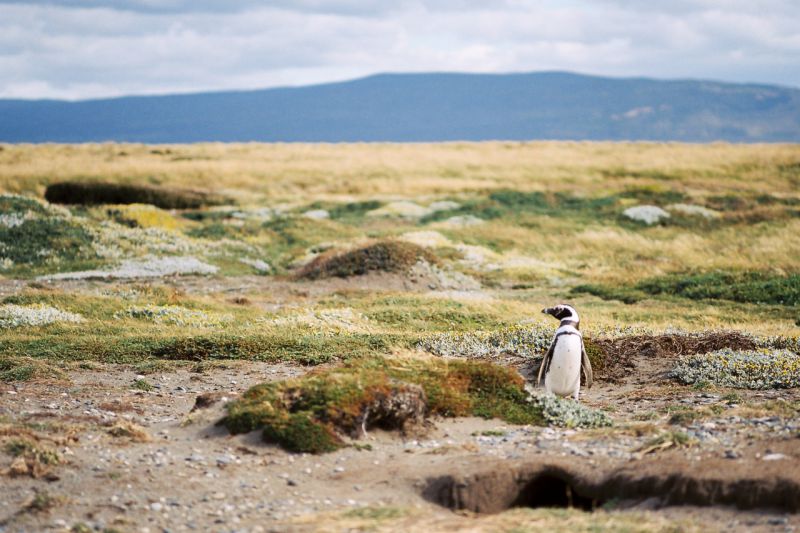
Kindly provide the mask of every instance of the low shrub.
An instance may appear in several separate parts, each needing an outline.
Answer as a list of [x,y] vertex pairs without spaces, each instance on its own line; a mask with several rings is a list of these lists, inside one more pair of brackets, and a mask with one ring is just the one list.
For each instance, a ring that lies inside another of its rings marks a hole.
[[555,332],[555,328],[541,324],[518,325],[496,330],[459,333],[446,332],[429,335],[423,338],[418,344],[418,348],[440,356],[451,357],[480,358],[495,358],[506,355],[512,355],[530,358],[543,355],[549,347]]
[[227,198],[206,191],[170,188],[147,185],[138,185],[88,181],[84,182],[62,182],[50,184],[46,189],[45,197],[49,202],[59,204],[96,205],[101,204],[147,204],[166,209],[193,209],[205,206],[221,205],[231,202]]
[[131,204],[127,205],[122,205],[110,206],[105,209],[105,215],[120,224],[135,228],[157,228],[169,230],[177,230],[183,227],[185,221],[175,217],[168,212],[152,205],[142,204]]
[[4,329],[22,327],[34,327],[43,326],[59,322],[79,323],[85,320],[81,315],[60,310],[53,307],[41,304],[25,305],[8,304],[0,305],[0,329]]
[[395,272],[403,272],[408,270],[422,258],[432,264],[438,264],[438,259],[428,250],[412,243],[390,240],[384,240],[345,252],[324,253],[317,257],[299,270],[296,277],[310,280],[333,277],[346,277],[362,275],[372,271]]
[[737,350],[728,348],[704,354],[695,354],[682,358],[671,372],[671,376],[685,384],[709,383],[727,387],[753,389],[757,390],[764,389],[795,388],[800,387],[800,355],[789,350],[773,350],[769,349],[751,350]]

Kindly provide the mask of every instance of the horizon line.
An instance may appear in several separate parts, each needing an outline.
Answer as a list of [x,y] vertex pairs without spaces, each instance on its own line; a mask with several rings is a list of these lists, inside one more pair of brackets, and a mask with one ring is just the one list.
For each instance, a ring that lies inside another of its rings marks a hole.
[[0,97],[0,102],[43,102],[76,103],[109,101],[127,99],[138,99],[242,93],[311,88],[353,83],[379,77],[400,76],[460,76],[493,77],[536,75],[564,75],[612,80],[634,80],[664,82],[705,82],[725,85],[748,86],[800,90],[800,87],[772,83],[749,81],[739,82],[708,78],[682,77],[660,77],[641,75],[616,76],[564,70],[545,70],[523,71],[489,72],[443,71],[396,71],[378,72],[345,79],[294,85],[279,85],[256,88],[202,89],[194,91],[176,92],[133,93],[114,96],[105,96],[85,98],[40,98]]

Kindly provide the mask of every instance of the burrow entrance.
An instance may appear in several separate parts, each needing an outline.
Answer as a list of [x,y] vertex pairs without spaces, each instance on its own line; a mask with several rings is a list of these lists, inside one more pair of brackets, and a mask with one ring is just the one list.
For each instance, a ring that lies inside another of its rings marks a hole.
[[533,463],[520,465],[501,464],[472,474],[445,475],[429,479],[422,496],[432,502],[454,510],[466,510],[478,513],[494,513],[517,507],[542,508],[574,508],[593,511],[611,500],[635,502],[655,498],[662,505],[694,505],[698,506],[723,505],[744,509],[766,509],[793,512],[800,512],[800,476],[785,474],[738,475],[734,472],[718,477],[683,469],[649,473],[639,471],[640,467],[617,469],[604,474],[574,465]]
[[586,511],[593,511],[605,501],[583,495],[569,483],[560,477],[550,474],[542,474],[534,478],[521,488],[518,496],[511,505],[511,507],[518,507],[539,508],[543,507],[554,508],[576,508]]

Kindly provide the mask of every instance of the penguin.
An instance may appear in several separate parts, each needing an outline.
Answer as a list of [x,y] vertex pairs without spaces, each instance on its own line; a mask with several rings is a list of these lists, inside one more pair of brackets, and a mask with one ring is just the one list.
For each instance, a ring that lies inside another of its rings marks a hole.
[[561,321],[539,370],[537,384],[541,384],[542,377],[544,374],[544,385],[546,390],[560,396],[571,396],[577,401],[579,397],[581,372],[583,372],[587,388],[591,387],[593,380],[593,374],[590,361],[586,352],[582,336],[579,330],[580,318],[574,307],[566,304],[560,304],[553,307],[543,309],[542,313],[551,315]]

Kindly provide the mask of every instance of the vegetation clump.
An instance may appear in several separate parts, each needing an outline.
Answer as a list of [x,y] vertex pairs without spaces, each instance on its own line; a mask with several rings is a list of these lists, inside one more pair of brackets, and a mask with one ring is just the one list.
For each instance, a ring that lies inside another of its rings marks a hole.
[[488,331],[479,331],[460,333],[447,332],[428,335],[419,341],[417,348],[440,356],[451,357],[480,358],[495,358],[507,355],[512,355],[529,358],[544,354],[552,341],[555,328],[544,324],[524,324]]
[[16,195],[1,194],[0,199],[0,269],[8,270],[15,266],[19,267],[49,265],[57,264],[63,261],[89,261],[98,259],[93,245],[94,241],[92,233],[75,219],[64,209],[42,203],[32,198]]
[[726,300],[744,303],[796,306],[800,304],[800,274],[795,273],[782,275],[759,271],[726,272],[722,271],[681,274],[673,274],[646,279],[629,288],[603,285],[579,285],[572,290],[576,293],[587,293],[609,300],[614,299],[629,303],[634,303],[651,296],[676,296],[693,300],[711,299],[716,300]]
[[135,204],[109,206],[105,210],[105,214],[111,219],[120,224],[135,228],[157,228],[169,230],[180,230],[184,225],[181,220],[173,216],[168,212],[152,205]]
[[524,424],[543,423],[541,408],[528,401],[523,378],[512,369],[485,362],[457,360],[424,359],[371,358],[354,360],[338,368],[322,370],[296,379],[259,385],[246,392],[240,400],[228,405],[229,413],[224,422],[231,432],[240,433],[262,428],[265,440],[277,443],[292,451],[322,453],[344,446],[343,436],[356,437],[371,427],[403,430],[421,422],[426,415],[453,417],[462,416],[498,417],[513,423]]
[[758,346],[759,340],[751,335],[737,331],[715,330],[696,332],[689,332],[678,330],[668,330],[660,334],[650,333],[638,334],[616,337],[597,336],[586,340],[586,348],[597,377],[613,380],[618,379],[630,373],[634,367],[635,359],[642,356],[656,358],[674,358],[690,354],[703,354],[726,348],[741,350],[752,350]]
[[800,387],[800,355],[788,350],[773,350],[767,349],[747,350],[724,349],[704,354],[696,354],[681,358],[671,373],[672,377],[685,384],[709,383],[721,386],[759,390],[764,389],[793,388]]
[[590,408],[580,403],[564,398],[559,397],[551,393],[546,393],[535,397],[534,403],[540,408],[545,421],[550,425],[571,428],[588,428],[607,427],[613,424],[612,419],[604,412]]
[[44,361],[28,357],[21,357],[4,355],[0,360],[0,382],[8,382],[27,381],[35,379],[65,379],[66,375],[58,368]]
[[193,209],[205,206],[220,205],[230,203],[228,199],[206,191],[161,187],[149,185],[139,185],[104,182],[84,182],[71,181],[50,184],[45,190],[45,197],[50,203],[65,204],[92,205],[105,204],[147,204],[166,209]]
[[421,259],[433,264],[438,264],[438,259],[428,250],[420,246],[406,242],[391,240],[384,240],[344,252],[323,253],[299,270],[297,277],[305,279],[319,279],[333,277],[348,277],[362,275],[372,271],[393,272],[403,272],[408,270]]
[[173,305],[147,305],[145,306],[133,306],[124,311],[115,314],[115,318],[123,318],[128,317],[146,320],[159,324],[167,324],[180,326],[197,327],[217,327],[233,318],[229,315],[221,315],[208,313],[198,310],[194,310],[179,306]]
[[22,327],[32,327],[43,326],[59,322],[79,323],[84,321],[84,317],[79,314],[67,312],[44,304],[23,305],[9,304],[0,305],[0,329],[4,329]]

